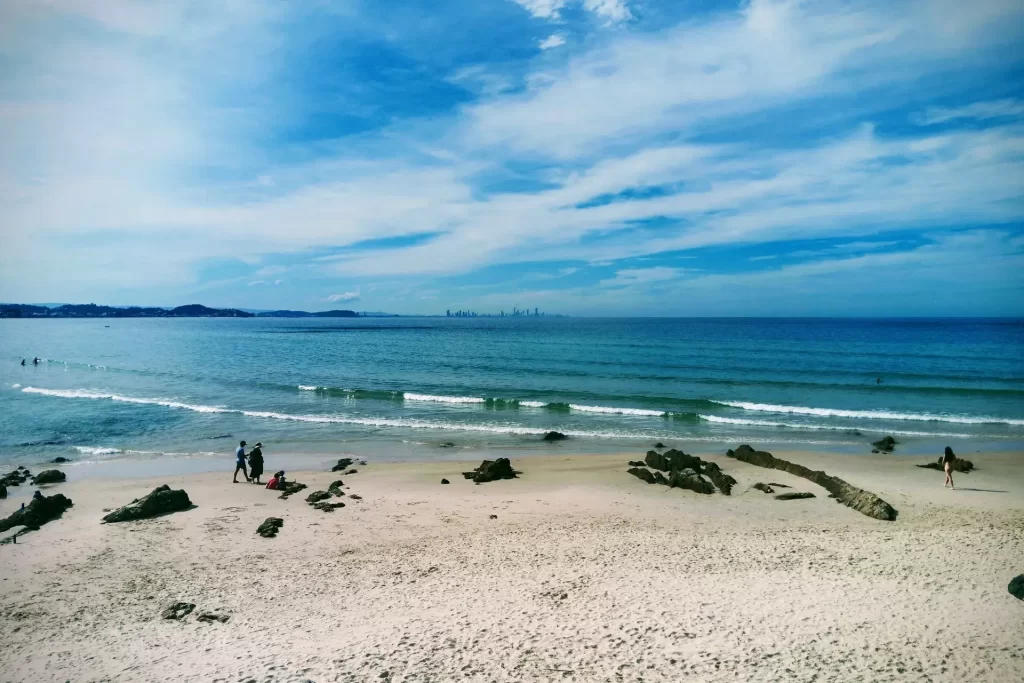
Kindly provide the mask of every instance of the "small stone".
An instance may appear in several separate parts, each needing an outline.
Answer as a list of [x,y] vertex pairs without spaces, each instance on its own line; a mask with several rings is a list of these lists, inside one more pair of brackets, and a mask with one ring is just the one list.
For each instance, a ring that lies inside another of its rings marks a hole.
[[499,517],[495,514],[491,514],[489,517],[489,519],[496,519]]
[[178,620],[183,618],[192,612],[195,608],[195,604],[182,602],[176,602],[162,612],[162,617],[165,619]]
[[442,478],[440,483],[444,485],[449,484],[450,484],[449,480],[445,479],[447,478]]

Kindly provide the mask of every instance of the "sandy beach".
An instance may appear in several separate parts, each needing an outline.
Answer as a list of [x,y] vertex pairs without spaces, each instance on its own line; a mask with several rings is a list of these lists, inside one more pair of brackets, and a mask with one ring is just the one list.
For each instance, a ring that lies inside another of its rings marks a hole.
[[[310,490],[284,501],[265,489],[231,482],[229,467],[224,472],[142,480],[85,479],[45,488],[71,497],[75,504],[62,518],[0,549],[0,680],[7,681],[922,681],[1024,681],[1024,604],[1007,593],[1007,581],[1024,571],[1024,461],[1021,453],[971,454],[978,471],[957,476],[957,491],[943,490],[942,473],[913,467],[921,458],[775,452],[780,457],[829,472],[881,496],[900,512],[895,522],[873,520],[829,499],[825,490],[797,477],[740,463],[719,453],[696,453],[717,463],[740,482],[730,498],[650,485],[626,473],[626,462],[642,454],[512,458],[521,478],[475,485],[458,473],[478,463],[374,464],[344,476],[346,507],[327,514],[307,506],[304,495],[339,478],[328,471],[294,473]],[[164,483],[187,491],[196,508],[131,524],[99,524],[105,509],[118,507]],[[775,482],[817,494],[815,499],[780,501],[750,487],[757,482]],[[195,612],[181,620],[162,619],[161,611],[179,601],[196,604]],[[256,527],[270,515],[285,519],[277,538],[258,537]],[[5,516],[26,500],[23,491],[0,503]],[[206,611],[230,616],[225,623],[197,621]]]

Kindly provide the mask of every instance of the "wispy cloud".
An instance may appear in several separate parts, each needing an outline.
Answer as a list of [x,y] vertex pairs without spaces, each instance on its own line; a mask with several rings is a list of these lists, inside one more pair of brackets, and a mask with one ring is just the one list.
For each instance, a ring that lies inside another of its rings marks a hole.
[[540,49],[545,50],[551,49],[565,44],[565,37],[561,34],[552,34],[540,42],[539,45]]
[[600,281],[599,285],[606,288],[617,287],[624,287],[677,280],[684,273],[681,269],[666,267],[653,267],[641,269],[625,269],[617,271],[614,278]]
[[360,289],[358,290],[330,295],[326,297],[325,301],[334,303],[339,302],[358,301],[361,297]]
[[957,107],[936,107],[930,108],[917,119],[923,125],[931,125],[967,119],[979,120],[983,121],[1002,118],[1013,119],[1019,119],[1024,118],[1024,102],[1013,99],[1002,99],[993,101],[977,102]]

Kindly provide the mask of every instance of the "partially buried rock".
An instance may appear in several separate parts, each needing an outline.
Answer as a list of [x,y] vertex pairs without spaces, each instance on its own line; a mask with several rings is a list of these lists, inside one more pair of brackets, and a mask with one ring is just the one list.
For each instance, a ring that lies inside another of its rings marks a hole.
[[[950,453],[953,457],[952,464],[952,469],[956,472],[967,473],[975,469],[971,461],[956,457],[950,449]],[[944,471],[943,464],[943,457],[939,457],[935,462],[930,462],[925,464],[917,465],[917,467],[931,469],[940,471]]]
[[66,480],[66,475],[59,470],[54,469],[52,470],[46,470],[41,472],[34,477],[34,483],[38,485],[44,484],[61,483]]
[[28,472],[19,468],[7,474],[0,477],[0,485],[9,486],[18,486],[28,480],[29,476]]
[[153,490],[150,494],[134,500],[129,504],[110,513],[103,517],[103,523],[111,523],[131,521],[158,516],[188,509],[193,506],[185,490],[173,490],[167,485],[162,485]]
[[334,503],[326,501],[323,501],[312,504],[312,508],[320,510],[324,512],[332,512],[336,509],[345,507],[345,503],[341,502],[336,502]]
[[353,494],[348,497],[354,500],[362,500],[362,497],[357,494]]
[[1008,585],[1008,590],[1011,595],[1020,600],[1024,600],[1024,574],[1017,576],[1010,581]]
[[279,497],[281,499],[286,499],[295,494],[307,488],[307,485],[294,481],[287,481],[282,493]]
[[0,521],[0,533],[17,526],[25,526],[32,530],[37,530],[43,525],[61,516],[67,509],[73,506],[72,500],[61,494],[56,495],[35,497],[22,509],[17,510],[6,518]]
[[665,446],[662,442],[657,442],[654,446],[654,448],[662,449],[666,447]]
[[205,623],[211,623],[216,622],[221,623],[225,623],[230,619],[230,615],[208,612],[200,614],[197,618],[197,621]]
[[54,463],[56,464],[69,462],[71,461],[67,458],[62,456],[58,456],[49,462]]
[[790,492],[776,495],[775,500],[790,500],[814,498],[815,494],[808,492]]
[[897,442],[892,436],[886,436],[878,441],[872,443],[872,445],[880,451],[887,453],[892,452]]
[[331,471],[342,471],[350,467],[354,462],[352,458],[342,458],[338,460],[337,464],[333,467]]
[[343,474],[350,475],[358,473],[357,469],[352,468],[344,472],[345,473]]
[[767,494],[774,493],[774,489],[770,485],[763,483],[759,482],[754,484],[752,488],[759,490]]
[[172,605],[163,611],[161,615],[164,619],[179,620],[190,614],[195,609],[195,604],[182,602],[177,602]]
[[543,436],[543,440],[547,442],[557,441],[564,440],[568,438],[568,436],[562,433],[555,431],[549,431]]
[[440,483],[443,485],[445,485],[450,484],[449,480],[445,479],[447,478],[442,478]]
[[626,471],[649,484],[653,484],[656,483],[653,473],[644,467],[633,467]]
[[704,462],[702,471],[724,495],[731,495],[732,488],[737,482],[735,478],[723,472],[718,464],[713,462]]
[[643,461],[629,461],[628,464],[631,467],[646,467],[646,463]]
[[712,494],[714,491],[714,486],[695,471],[691,469],[685,469],[671,472],[668,479],[668,485],[674,488],[682,488],[703,494]]
[[266,538],[272,538],[276,536],[280,528],[283,527],[283,519],[274,517],[268,517],[257,529],[256,533]]
[[513,469],[508,458],[499,458],[493,461],[484,460],[481,465],[474,470],[467,472],[463,472],[464,478],[473,480],[476,483],[483,483],[503,479],[512,479],[517,477],[519,473]]
[[319,490],[309,494],[306,498],[306,502],[312,504],[330,498],[331,494],[326,491]]

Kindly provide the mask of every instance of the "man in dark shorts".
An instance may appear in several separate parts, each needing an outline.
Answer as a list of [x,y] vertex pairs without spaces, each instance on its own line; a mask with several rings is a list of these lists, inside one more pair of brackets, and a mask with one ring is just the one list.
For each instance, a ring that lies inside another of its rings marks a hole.
[[246,469],[246,462],[245,460],[246,456],[244,448],[246,446],[246,442],[242,439],[239,446],[236,450],[236,468],[233,477],[233,483],[237,483],[237,475],[240,470],[248,483],[250,479]]

